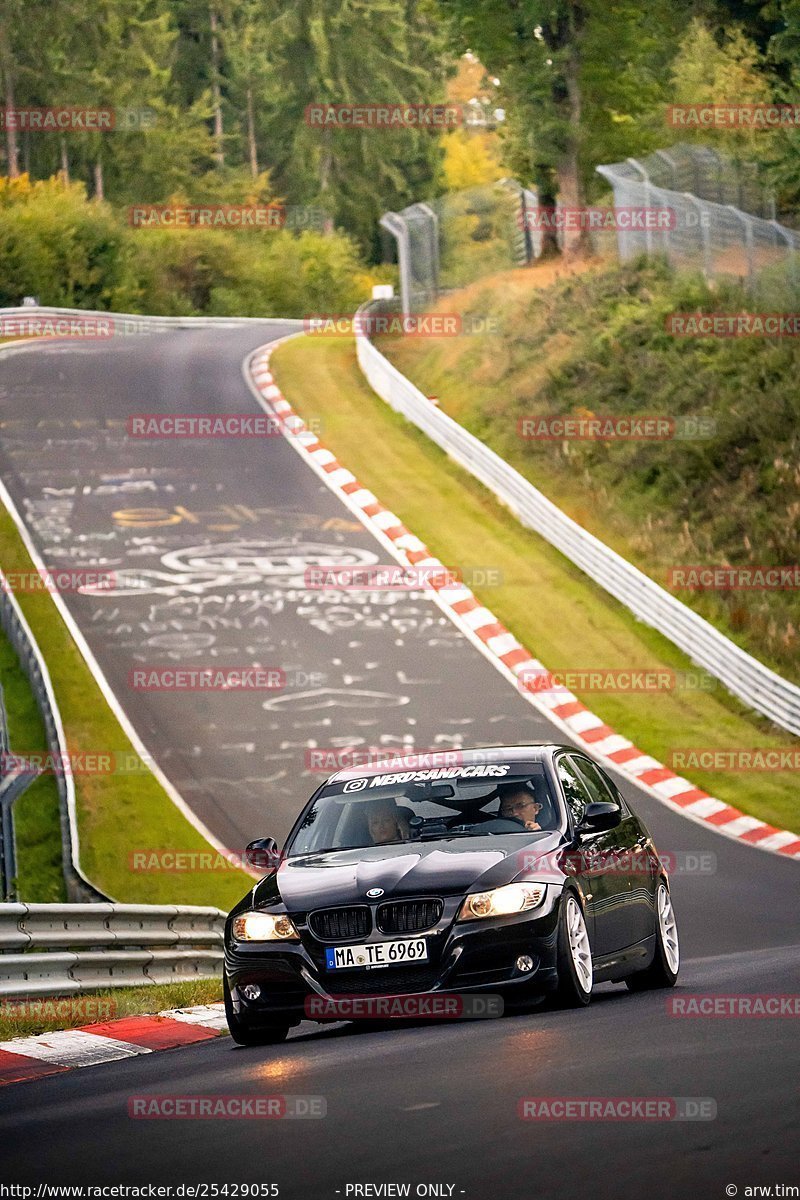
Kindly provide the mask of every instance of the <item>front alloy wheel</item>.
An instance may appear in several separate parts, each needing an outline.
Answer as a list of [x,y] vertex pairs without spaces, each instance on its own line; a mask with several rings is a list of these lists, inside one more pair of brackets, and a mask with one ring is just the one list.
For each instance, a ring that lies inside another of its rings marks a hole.
[[568,893],[562,902],[559,922],[558,945],[558,984],[557,995],[563,1005],[570,1007],[586,1006],[591,998],[593,978],[592,952],[584,914],[577,897],[572,893]]

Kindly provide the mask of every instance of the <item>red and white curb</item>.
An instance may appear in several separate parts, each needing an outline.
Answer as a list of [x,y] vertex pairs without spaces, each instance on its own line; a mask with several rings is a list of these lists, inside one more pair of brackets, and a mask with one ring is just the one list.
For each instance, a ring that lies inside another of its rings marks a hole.
[[52,1032],[0,1042],[0,1085],[39,1078],[76,1068],[94,1065],[209,1040],[227,1032],[223,1003],[165,1011],[157,1015],[132,1016],[78,1028]]
[[612,767],[667,806],[729,838],[790,858],[800,858],[800,835],[778,829],[711,796],[633,745],[628,739],[614,731],[564,687],[535,693],[520,687],[520,676],[547,672],[545,668],[462,583],[437,585],[436,570],[446,577],[446,568],[415,535],[342,465],[294,411],[276,384],[269,366],[271,355],[288,337],[258,348],[244,363],[244,379],[266,411],[278,418],[288,441],[347,506],[402,565],[429,568],[433,577],[427,584],[438,604],[460,630],[515,686],[519,694],[557,726],[585,744],[592,754]]

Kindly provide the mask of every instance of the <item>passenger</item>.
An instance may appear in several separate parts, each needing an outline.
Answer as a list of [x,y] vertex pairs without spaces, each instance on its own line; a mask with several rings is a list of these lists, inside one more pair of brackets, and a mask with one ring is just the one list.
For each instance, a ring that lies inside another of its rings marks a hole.
[[499,816],[503,818],[514,818],[521,822],[527,830],[541,830],[537,817],[543,807],[523,784],[513,784],[502,790],[500,796]]
[[397,807],[396,801],[391,797],[382,797],[370,802],[367,814],[369,834],[373,844],[382,844],[407,840],[410,834],[408,819],[405,813]]

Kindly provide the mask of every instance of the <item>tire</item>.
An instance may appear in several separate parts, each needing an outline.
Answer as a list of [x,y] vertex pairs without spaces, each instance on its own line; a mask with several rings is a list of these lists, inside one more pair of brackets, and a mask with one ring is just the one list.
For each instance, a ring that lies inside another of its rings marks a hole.
[[593,981],[593,972],[591,946],[582,907],[575,893],[567,890],[563,896],[559,914],[557,956],[558,983],[555,998],[559,1006],[573,1008],[587,1006],[591,1000]]
[[289,1025],[277,1025],[262,1027],[253,1027],[239,1017],[234,1011],[227,978],[223,979],[223,994],[226,1018],[230,1033],[234,1041],[241,1046],[255,1046],[282,1043],[286,1038],[289,1031]]
[[669,891],[666,883],[662,878],[658,883],[655,896],[655,949],[653,961],[649,967],[630,976],[624,981],[630,991],[635,992],[674,987],[678,976],[680,963],[680,955],[677,925]]

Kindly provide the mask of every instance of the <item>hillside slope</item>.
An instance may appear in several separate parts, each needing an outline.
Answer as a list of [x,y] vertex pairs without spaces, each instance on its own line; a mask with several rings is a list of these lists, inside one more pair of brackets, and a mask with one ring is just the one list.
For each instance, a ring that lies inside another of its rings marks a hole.
[[[662,265],[600,266],[556,278],[551,264],[487,279],[442,299],[438,309],[493,322],[489,332],[455,337],[380,339],[381,350],[427,394],[437,396],[441,407],[496,450],[574,518],[665,586],[675,587],[670,568],[709,564],[784,567],[800,563],[800,346],[795,338],[679,338],[666,331],[670,313],[737,312],[749,308],[745,295],[734,288],[712,290],[697,278],[675,278]],[[800,681],[800,591],[794,590],[676,591],[679,596],[745,648],[788,677]],[[595,417],[653,416],[674,422],[675,433],[662,440],[544,440],[520,435],[558,417]]]

